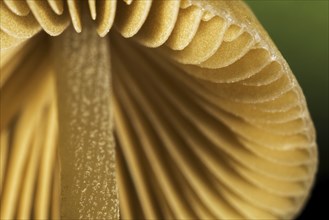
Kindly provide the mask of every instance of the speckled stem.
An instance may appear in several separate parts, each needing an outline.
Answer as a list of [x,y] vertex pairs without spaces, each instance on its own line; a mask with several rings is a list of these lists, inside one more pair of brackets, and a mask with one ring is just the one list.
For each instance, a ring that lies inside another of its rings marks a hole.
[[56,58],[56,67],[58,87],[59,125],[60,133],[59,150],[61,166],[61,218],[66,219],[119,219],[119,209],[118,192],[115,171],[115,146],[113,134],[113,115],[111,97],[111,71],[108,38],[100,38],[92,24],[86,24],[81,34],[78,34],[71,28],[55,40],[54,51]]

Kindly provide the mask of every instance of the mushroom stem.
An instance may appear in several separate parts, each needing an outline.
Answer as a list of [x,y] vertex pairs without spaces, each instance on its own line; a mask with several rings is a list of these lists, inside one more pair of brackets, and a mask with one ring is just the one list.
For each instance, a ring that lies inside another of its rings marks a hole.
[[71,27],[55,40],[54,53],[57,61],[56,66],[59,119],[59,150],[61,170],[61,218],[66,219],[119,219],[119,205],[115,169],[115,145],[113,133],[113,114],[111,98],[112,93],[111,84],[110,49],[107,39],[99,37],[91,21],[86,21],[82,34],[77,34]]

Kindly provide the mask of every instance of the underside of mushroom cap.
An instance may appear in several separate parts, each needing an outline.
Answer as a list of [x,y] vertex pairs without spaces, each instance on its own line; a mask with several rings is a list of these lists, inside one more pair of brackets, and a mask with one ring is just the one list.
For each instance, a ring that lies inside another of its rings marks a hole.
[[[123,0],[113,1],[91,0],[86,1],[72,0],[41,1],[35,0],[18,1],[2,0],[1,5],[0,35],[1,39],[1,148],[3,163],[1,193],[1,212],[13,216],[51,217],[55,218],[59,210],[59,169],[56,157],[56,140],[57,136],[55,83],[56,71],[52,64],[53,57],[47,53],[54,38],[73,28],[77,33],[85,31],[83,17],[93,20],[98,36],[108,39],[111,50],[111,69],[113,88],[114,134],[117,146],[117,175],[119,188],[120,214],[123,219],[287,219],[294,218],[302,208],[313,184],[317,163],[317,154],[314,129],[301,88],[283,57],[246,4],[241,1],[203,1],[191,0],[163,1]],[[47,189],[20,195],[17,190],[40,185]],[[45,164],[52,175],[38,172],[38,164]],[[44,143],[50,149],[36,153]],[[22,171],[24,166],[32,167],[27,175]],[[41,181],[45,174],[49,181]],[[50,206],[39,205],[45,201]]]

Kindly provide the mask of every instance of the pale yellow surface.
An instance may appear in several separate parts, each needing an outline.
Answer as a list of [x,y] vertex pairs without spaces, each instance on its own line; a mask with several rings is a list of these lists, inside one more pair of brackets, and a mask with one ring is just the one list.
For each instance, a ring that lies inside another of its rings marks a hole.
[[[245,3],[238,1],[199,1],[195,0],[173,1],[130,0],[106,1],[94,0],[82,1],[50,0],[46,1],[26,0],[20,4],[4,0],[1,4],[0,36],[1,40],[1,170],[1,218],[71,218],[92,219],[97,217],[118,218],[118,204],[121,219],[291,219],[296,217],[303,207],[313,185],[317,164],[317,153],[314,129],[301,88],[283,57]],[[96,24],[86,27],[86,20]],[[115,161],[113,154],[114,144],[116,152]],[[115,142],[108,141],[115,137]]]

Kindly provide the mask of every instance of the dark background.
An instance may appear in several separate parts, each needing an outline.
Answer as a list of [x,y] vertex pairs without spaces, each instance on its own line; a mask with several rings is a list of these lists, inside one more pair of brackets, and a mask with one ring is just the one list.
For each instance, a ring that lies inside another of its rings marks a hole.
[[328,192],[329,182],[329,157],[328,134],[328,40],[328,0],[249,0],[247,2],[251,7],[258,18],[270,35],[275,43],[286,59],[297,78],[303,90],[307,100],[309,109],[317,131],[317,140],[319,152],[319,167],[316,184],[315,184],[312,195],[305,208],[297,220],[312,219],[327,219],[329,216],[329,196]]

